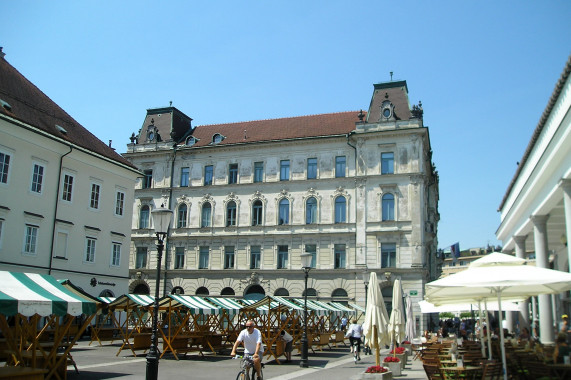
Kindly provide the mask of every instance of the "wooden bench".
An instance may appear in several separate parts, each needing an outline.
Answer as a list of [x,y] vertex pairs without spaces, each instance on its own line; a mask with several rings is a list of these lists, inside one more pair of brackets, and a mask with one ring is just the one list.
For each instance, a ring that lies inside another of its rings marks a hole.
[[15,379],[15,378],[24,380],[44,380],[44,375],[48,373],[48,369],[44,369],[25,367],[20,367],[9,366],[5,367],[0,367],[0,379]]
[[336,348],[338,344],[341,343],[345,346],[346,346],[345,339],[345,333],[342,331],[336,331],[331,337],[330,341],[331,341]]
[[322,346],[327,346],[328,348],[332,348],[331,347],[329,343],[331,335],[330,333],[319,333],[318,335],[317,333],[318,339],[313,343],[322,351]]
[[151,344],[151,335],[153,334],[145,333],[142,333],[138,334],[134,334],[133,337],[133,344],[132,346],[133,350],[146,350],[150,348]]

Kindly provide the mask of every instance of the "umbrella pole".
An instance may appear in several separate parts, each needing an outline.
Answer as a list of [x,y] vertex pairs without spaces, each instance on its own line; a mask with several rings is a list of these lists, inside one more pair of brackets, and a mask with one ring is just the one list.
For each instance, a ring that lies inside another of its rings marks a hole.
[[500,289],[496,289],[498,301],[499,317],[500,321],[499,325],[500,337],[501,350],[503,370],[503,376],[504,380],[507,380],[507,370],[506,361],[505,344],[504,339],[503,322],[502,318],[501,295],[501,291]]
[[380,366],[380,350],[378,340],[378,334],[377,327],[375,324],[373,327],[373,335],[375,351],[375,356],[376,366]]
[[491,345],[491,326],[489,322],[489,317],[487,303],[487,299],[485,299],[484,302],[485,308],[485,312],[487,331],[488,354],[488,357],[490,360],[493,359]]
[[479,334],[481,350],[482,357],[485,357],[485,348],[483,336],[483,315],[481,305],[481,300],[478,300],[479,316]]

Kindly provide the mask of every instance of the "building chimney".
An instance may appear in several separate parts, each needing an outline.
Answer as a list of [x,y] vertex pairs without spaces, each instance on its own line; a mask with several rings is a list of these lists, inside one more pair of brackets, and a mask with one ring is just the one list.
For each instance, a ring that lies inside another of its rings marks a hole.
[[0,58],[4,58],[6,54],[3,52],[3,47],[0,47]]

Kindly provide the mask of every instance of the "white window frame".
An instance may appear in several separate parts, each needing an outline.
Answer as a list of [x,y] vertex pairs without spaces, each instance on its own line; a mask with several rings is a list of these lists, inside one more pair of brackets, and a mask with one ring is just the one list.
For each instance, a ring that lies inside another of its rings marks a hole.
[[[116,190],[115,200],[114,215],[117,216],[122,217],[124,216],[125,198],[126,193],[124,191]],[[123,195],[121,199],[119,199],[119,194]],[[119,207],[120,213],[117,212]]]
[[[54,251],[55,255],[54,257],[63,258],[67,258],[68,245],[69,239],[69,230],[59,229],[56,232],[55,253]],[[61,252],[57,249],[60,245],[60,234],[65,235],[65,239],[64,252]]]
[[[91,182],[90,185],[89,207],[90,210],[100,210],[101,194],[102,185],[100,183],[96,182]],[[95,205],[97,207],[93,207],[93,203],[94,199],[93,200],[94,191],[94,187],[97,187],[95,203]]]
[[[67,172],[63,172],[62,180],[61,193],[60,198],[63,202],[72,203],[73,201],[73,191],[75,184],[75,177],[76,176],[71,173]],[[71,183],[70,185],[67,181],[68,177],[71,178]],[[72,189],[70,190],[66,189],[69,185]],[[69,199],[65,196],[69,194]]]
[[84,263],[88,263],[90,264],[95,263],[96,250],[96,246],[97,238],[90,236],[86,236],[85,243],[85,247],[83,261]]
[[121,253],[122,243],[113,241],[111,245],[111,251],[110,266],[113,267],[120,267],[121,263]]
[[[32,170],[30,184],[30,193],[37,195],[41,195],[43,194],[45,178],[46,176],[45,171],[46,173],[46,166],[38,162],[33,162],[32,166]],[[35,172],[36,167],[41,168],[42,173],[38,175],[41,179],[37,182],[35,181],[36,179],[36,170]],[[34,189],[35,186],[39,186],[40,190],[38,191]]]
[[24,237],[23,248],[22,250],[24,255],[37,256],[37,249],[39,230],[40,226],[26,223],[25,228],[26,226]]
[[[3,186],[8,186],[10,182],[10,175],[12,171],[11,169],[10,171],[12,164],[13,166],[13,154],[8,152],[8,151],[1,149],[0,148],[0,153],[5,155],[5,156],[9,157],[9,162],[7,165],[6,175],[6,179],[7,180],[3,181],[3,174],[2,176],[3,171],[1,173],[0,171],[0,185]],[[4,162],[0,162],[0,166],[4,165]]]

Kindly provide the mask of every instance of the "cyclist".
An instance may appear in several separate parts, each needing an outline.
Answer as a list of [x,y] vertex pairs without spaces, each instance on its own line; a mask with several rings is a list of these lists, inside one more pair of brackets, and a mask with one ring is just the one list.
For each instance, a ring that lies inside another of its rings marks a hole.
[[360,356],[360,352],[361,338],[363,334],[362,325],[358,324],[356,319],[353,319],[352,322],[347,331],[345,337],[349,337],[351,349],[351,353],[353,353],[353,346],[355,341],[357,344],[357,357],[359,361],[361,360]]
[[256,328],[253,320],[248,320],[246,323],[246,329],[241,331],[232,349],[231,356],[236,356],[236,350],[240,343],[243,343],[244,347],[244,355],[252,355],[254,365],[257,375],[257,379],[262,379],[261,370],[261,358],[264,352],[261,332]]

